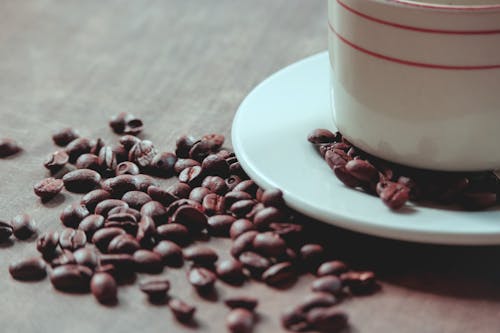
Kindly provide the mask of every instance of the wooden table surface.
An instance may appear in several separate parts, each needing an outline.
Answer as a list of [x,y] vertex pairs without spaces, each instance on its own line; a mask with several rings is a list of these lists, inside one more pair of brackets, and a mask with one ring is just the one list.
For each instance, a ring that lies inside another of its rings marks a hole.
[[[326,49],[326,0],[220,0],[216,1],[174,0],[103,0],[29,1],[4,0],[0,5],[0,136],[14,138],[24,146],[25,152],[15,158],[0,161],[0,218],[9,219],[21,211],[31,214],[36,218],[40,232],[59,227],[58,214],[62,208],[80,197],[66,193],[59,200],[43,205],[32,194],[32,185],[46,175],[41,162],[54,149],[49,133],[64,126],[73,126],[86,136],[117,140],[107,127],[107,118],[121,111],[129,111],[141,116],[147,125],[144,137],[151,139],[162,149],[171,150],[176,137],[188,133],[198,136],[210,132],[220,132],[229,137],[232,119],[239,104],[252,87],[278,69],[304,57]],[[314,226],[315,236],[327,242],[338,257],[346,259],[356,267],[374,269],[380,277],[382,290],[374,296],[354,298],[340,305],[351,317],[350,332],[487,333],[500,332],[500,249],[496,247],[470,248],[417,245],[373,238],[344,231],[309,220]],[[166,307],[149,305],[135,284],[119,288],[119,304],[115,307],[99,306],[91,295],[71,295],[55,292],[48,280],[35,283],[19,283],[12,280],[6,269],[10,261],[36,253],[34,241],[0,244],[0,332],[224,332],[224,318],[227,312],[220,300],[228,295],[241,294],[257,295],[261,302],[259,308],[260,319],[254,331],[264,333],[283,332],[278,319],[283,307],[296,303],[307,293],[312,276],[304,276],[287,291],[277,291],[258,283],[250,283],[240,290],[218,283],[219,301],[210,302],[202,299],[186,284],[184,269],[168,269],[163,273],[172,280],[173,293],[198,305],[198,328],[189,328],[176,323]],[[212,242],[222,257],[227,256],[229,241],[220,239]]]

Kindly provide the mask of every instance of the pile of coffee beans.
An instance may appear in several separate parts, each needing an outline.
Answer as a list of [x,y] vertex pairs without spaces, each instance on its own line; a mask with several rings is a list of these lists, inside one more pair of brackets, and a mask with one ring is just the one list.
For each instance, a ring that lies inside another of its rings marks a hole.
[[[347,315],[337,309],[337,304],[348,296],[373,293],[378,287],[374,273],[350,270],[345,263],[329,256],[321,245],[310,241],[311,236],[284,203],[282,192],[277,189],[263,190],[247,176],[234,154],[223,148],[224,135],[210,134],[198,139],[188,135],[178,138],[174,152],[162,152],[150,141],[136,137],[143,129],[143,122],[133,115],[122,113],[112,118],[109,125],[115,133],[124,134],[117,143],[107,144],[102,140],[83,138],[72,128],[65,128],[52,135],[53,142],[61,148],[49,155],[43,164],[50,175],[34,185],[34,193],[44,201],[51,200],[63,190],[82,194],[80,201],[68,205],[59,213],[62,226],[37,237],[36,248],[41,255],[12,263],[9,268],[12,278],[20,280],[41,280],[48,276],[54,288],[64,292],[91,292],[99,303],[112,304],[118,302],[118,291],[122,281],[131,281],[136,273],[159,274],[167,267],[185,267],[187,280],[202,297],[213,295],[218,280],[238,287],[250,279],[275,287],[292,284],[302,274],[315,274],[318,278],[311,284],[311,295],[283,314],[282,325],[290,331],[312,330],[326,332],[337,332],[348,325]],[[166,277],[153,277],[139,282],[139,288],[153,304],[166,304],[176,319],[185,323],[195,320],[196,307],[177,297]],[[234,333],[251,332],[256,322],[257,299],[245,296],[226,299],[225,303],[229,309],[226,321],[228,331]],[[26,239],[37,235],[34,219],[22,213],[8,222],[0,222],[0,242],[6,241],[13,235],[19,239]],[[232,239],[231,258],[222,260],[209,244],[210,237],[223,237]],[[159,178],[174,177],[178,179],[168,187],[160,186]]]
[[326,129],[316,129],[309,134],[307,140],[312,143],[340,181],[350,188],[359,188],[368,193],[379,196],[383,203],[395,210],[404,206],[408,201],[419,202],[426,201],[444,205],[457,204],[468,210],[480,210],[489,208],[500,204],[500,179],[492,172],[461,173],[457,172],[440,172],[407,167],[380,159],[361,150],[353,145],[338,132],[334,133]]

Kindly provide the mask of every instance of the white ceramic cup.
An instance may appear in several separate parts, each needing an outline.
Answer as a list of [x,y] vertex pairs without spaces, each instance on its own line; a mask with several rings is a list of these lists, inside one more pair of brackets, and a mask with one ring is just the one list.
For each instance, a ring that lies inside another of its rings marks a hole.
[[437,170],[456,171],[470,171],[500,169],[500,0],[329,0],[329,49],[331,69],[332,108],[337,129],[352,143],[375,156],[410,166]]

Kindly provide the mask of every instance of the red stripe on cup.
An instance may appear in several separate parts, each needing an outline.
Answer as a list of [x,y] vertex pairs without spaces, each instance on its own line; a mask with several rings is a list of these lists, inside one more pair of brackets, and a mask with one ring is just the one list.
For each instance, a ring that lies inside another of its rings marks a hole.
[[500,69],[500,64],[496,65],[487,65],[467,66],[445,65],[437,64],[423,63],[401,59],[381,54],[364,48],[357,45],[338,34],[329,22],[329,27],[332,32],[344,43],[357,50],[370,56],[392,62],[397,63],[404,65],[416,67],[436,69],[447,70],[481,70]]
[[338,4],[348,11],[358,16],[377,23],[384,25],[395,27],[401,29],[427,33],[444,34],[471,35],[479,35],[500,34],[500,30],[486,30],[476,31],[454,30],[447,30],[424,28],[404,25],[388,21],[383,20],[363,13],[349,6],[340,0],[336,0]]
[[444,10],[455,11],[466,11],[472,12],[485,11],[500,10],[500,4],[486,5],[469,5],[471,6],[463,5],[444,5],[428,3],[417,3],[412,1],[404,0],[388,0],[386,1],[396,3],[398,4],[413,7],[428,9]]

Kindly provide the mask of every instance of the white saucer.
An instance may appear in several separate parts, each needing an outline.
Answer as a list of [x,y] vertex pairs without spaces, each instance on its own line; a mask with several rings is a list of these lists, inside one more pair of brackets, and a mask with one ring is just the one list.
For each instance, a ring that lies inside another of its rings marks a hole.
[[304,214],[325,222],[358,232],[394,239],[429,243],[467,245],[487,245],[500,244],[500,209],[477,212],[469,212],[433,207],[410,206],[399,212],[392,212],[376,197],[346,187],[340,183],[327,165],[306,139],[308,133],[315,128],[327,128],[334,130],[330,107],[328,55],[324,52],[308,58],[281,70],[268,78],[255,88],[242,103],[234,119],[232,130],[232,141],[236,155],[246,172],[263,188],[275,187],[283,190],[285,199],[289,206]]

